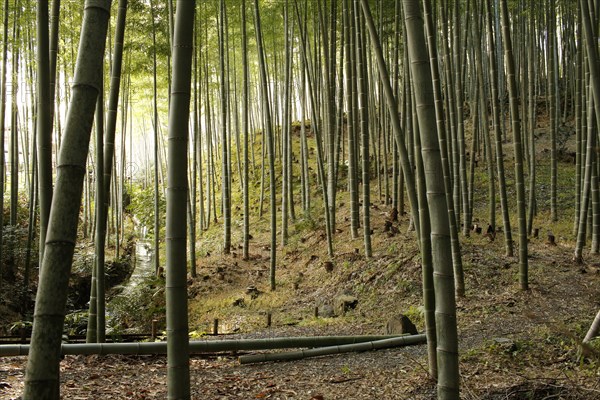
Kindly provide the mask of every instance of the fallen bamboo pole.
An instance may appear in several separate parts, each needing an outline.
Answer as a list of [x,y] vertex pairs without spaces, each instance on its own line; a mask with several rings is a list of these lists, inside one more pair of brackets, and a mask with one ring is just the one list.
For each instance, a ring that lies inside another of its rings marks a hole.
[[585,337],[583,341],[583,343],[587,343],[589,342],[600,333],[600,311],[599,311],[596,316]]
[[[327,336],[305,337],[288,337],[261,339],[217,340],[190,341],[190,354],[201,353],[231,351],[264,350],[288,348],[333,346],[378,341],[383,339],[398,338],[398,335],[374,335],[372,336]],[[103,355],[112,354],[135,355],[166,354],[167,348],[167,342],[141,342],[137,343],[101,343],[79,344],[63,344],[61,348],[61,355]],[[0,345],[0,357],[13,356],[27,356],[29,351],[29,345]]]
[[425,334],[419,334],[417,335],[404,336],[352,344],[336,345],[332,346],[315,348],[290,352],[257,354],[253,355],[240,356],[239,359],[240,364],[256,363],[274,361],[288,361],[320,356],[326,355],[382,349],[396,347],[421,344],[427,343]]

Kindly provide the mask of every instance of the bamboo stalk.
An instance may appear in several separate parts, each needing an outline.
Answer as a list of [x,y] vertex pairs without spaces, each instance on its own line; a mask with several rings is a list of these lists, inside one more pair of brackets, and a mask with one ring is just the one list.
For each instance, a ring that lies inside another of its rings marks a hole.
[[426,343],[426,338],[425,334],[414,335],[397,337],[365,342],[330,346],[290,352],[258,354],[242,356],[239,357],[240,364],[256,363],[274,361],[290,361],[326,355],[383,349],[404,346],[420,344]]
[[[424,335],[405,336],[389,335],[373,335],[371,336],[327,336],[305,337],[288,337],[261,339],[221,340],[190,341],[189,346],[190,354],[197,353],[233,351],[264,350],[286,348],[336,346],[346,345],[367,342],[376,342],[387,339],[402,339],[414,344],[420,343],[426,339]],[[61,344],[61,355],[90,355],[95,354],[99,355],[116,354],[138,355],[159,354],[166,354],[167,348],[167,342],[140,342],[136,343],[97,343],[75,344]],[[29,351],[29,345],[0,345],[0,357],[17,356],[27,356]]]

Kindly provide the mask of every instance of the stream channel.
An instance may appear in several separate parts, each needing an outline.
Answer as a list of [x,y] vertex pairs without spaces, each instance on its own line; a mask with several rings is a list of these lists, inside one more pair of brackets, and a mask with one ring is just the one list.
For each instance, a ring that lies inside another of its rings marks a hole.
[[154,264],[153,260],[154,252],[152,249],[152,245],[150,241],[145,239],[140,239],[135,244],[134,266],[133,271],[128,281],[124,285],[124,289],[120,296],[126,296],[133,292],[135,288],[149,278],[155,275]]
[[[128,280],[121,284],[122,291],[107,302],[107,322],[111,317],[117,317],[117,321],[123,318],[130,321],[138,319],[132,315],[140,304],[141,298],[147,288],[141,285],[149,285],[155,275],[154,258],[154,252],[152,247],[152,243],[149,239],[142,238],[135,241],[135,250],[131,261],[133,264],[133,270]],[[107,333],[138,333],[140,327],[136,327],[135,321],[133,326],[126,322],[125,327],[119,323],[111,327],[107,325]],[[117,315],[121,315],[120,319]]]

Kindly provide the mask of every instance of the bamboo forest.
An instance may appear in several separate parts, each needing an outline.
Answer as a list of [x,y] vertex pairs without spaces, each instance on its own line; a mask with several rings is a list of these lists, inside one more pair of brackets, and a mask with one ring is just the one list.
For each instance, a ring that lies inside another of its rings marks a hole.
[[600,1],[583,0],[51,0],[1,0],[0,5],[0,293],[0,398],[13,400],[104,399],[292,399],[303,400],[486,399],[600,399]]

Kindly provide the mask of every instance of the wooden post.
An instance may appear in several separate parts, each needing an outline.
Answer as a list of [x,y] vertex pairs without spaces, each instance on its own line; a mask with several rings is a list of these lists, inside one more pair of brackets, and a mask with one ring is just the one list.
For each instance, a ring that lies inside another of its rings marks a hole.
[[219,326],[219,319],[215,318],[213,322],[213,334],[214,336],[218,336]]
[[151,339],[154,340],[156,339],[157,333],[157,325],[158,321],[157,319],[153,319],[152,321],[151,330]]
[[267,327],[271,327],[272,321],[272,315],[269,311],[269,313],[267,313],[267,321],[266,325]]
[[314,308],[314,317],[317,318],[319,317],[319,308],[320,307],[316,306]]

